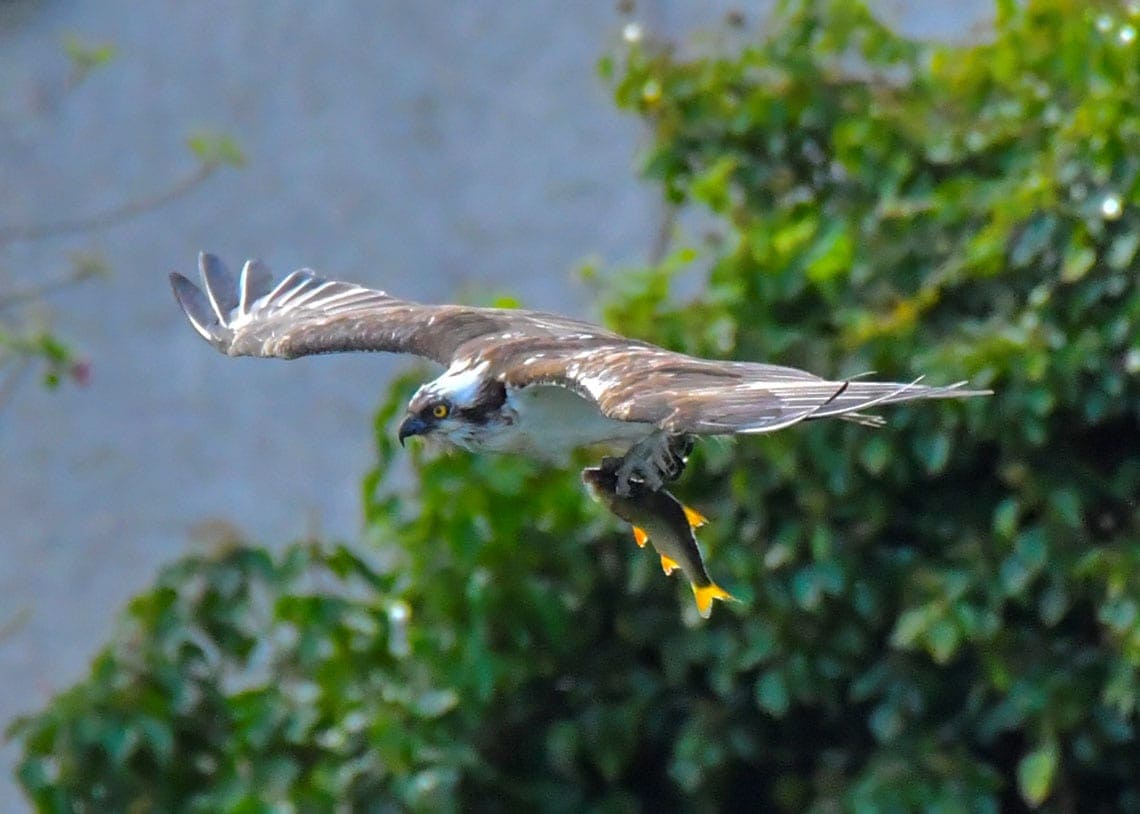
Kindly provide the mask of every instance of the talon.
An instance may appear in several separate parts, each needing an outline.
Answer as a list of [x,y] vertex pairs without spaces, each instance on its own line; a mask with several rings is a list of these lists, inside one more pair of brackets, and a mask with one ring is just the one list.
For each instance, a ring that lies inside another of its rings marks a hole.
[[619,461],[604,460],[603,467],[611,467],[616,476],[616,493],[622,497],[628,497],[631,492],[631,482],[636,480],[652,491],[660,491],[666,483],[676,480],[684,470],[686,461],[684,457],[692,447],[693,439],[688,436],[672,436],[658,429],[630,448]]
[[656,492],[662,489],[664,485],[664,481],[657,470],[653,470],[643,473],[643,482],[651,491]]
[[618,469],[614,492],[621,497],[629,497],[631,490],[630,477],[629,473]]
[[618,472],[622,462],[621,458],[611,456],[607,456],[602,458],[598,468],[604,472],[611,474]]

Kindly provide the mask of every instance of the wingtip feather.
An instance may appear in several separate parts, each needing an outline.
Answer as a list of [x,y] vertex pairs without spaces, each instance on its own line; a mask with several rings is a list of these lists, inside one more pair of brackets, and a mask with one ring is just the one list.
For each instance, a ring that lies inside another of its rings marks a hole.
[[194,328],[205,340],[213,342],[217,340],[221,325],[208,298],[196,285],[180,273],[172,272],[169,277],[177,301]]
[[239,288],[239,298],[238,307],[240,314],[248,314],[253,302],[270,292],[273,286],[272,273],[267,265],[258,260],[247,260],[240,273],[238,288]]
[[224,262],[216,255],[202,251],[199,255],[199,267],[206,294],[219,322],[224,325],[228,322],[231,314],[238,305],[239,299],[237,282]]

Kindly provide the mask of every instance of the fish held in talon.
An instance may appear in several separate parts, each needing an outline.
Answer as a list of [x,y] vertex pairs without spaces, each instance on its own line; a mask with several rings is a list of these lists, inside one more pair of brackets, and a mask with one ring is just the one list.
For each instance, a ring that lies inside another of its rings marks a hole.
[[713,582],[706,569],[693,529],[708,522],[702,515],[686,507],[666,490],[653,490],[640,481],[631,481],[628,495],[618,494],[617,474],[611,467],[583,469],[582,479],[593,497],[614,514],[635,527],[635,539],[651,542],[659,555],[663,571],[668,575],[679,568],[690,582],[699,613],[704,618],[710,618],[713,600],[731,601],[733,596]]

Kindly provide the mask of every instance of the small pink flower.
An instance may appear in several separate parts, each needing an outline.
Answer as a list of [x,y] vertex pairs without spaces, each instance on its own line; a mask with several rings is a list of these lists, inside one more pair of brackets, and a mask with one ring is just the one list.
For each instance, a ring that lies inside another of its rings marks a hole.
[[72,363],[68,371],[69,376],[78,386],[85,387],[91,382],[91,365],[89,361],[83,360]]

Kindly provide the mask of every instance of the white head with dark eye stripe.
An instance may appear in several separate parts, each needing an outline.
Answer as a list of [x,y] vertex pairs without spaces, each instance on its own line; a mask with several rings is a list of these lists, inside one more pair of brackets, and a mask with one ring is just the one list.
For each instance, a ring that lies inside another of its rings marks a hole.
[[440,440],[466,448],[476,447],[480,436],[490,430],[497,429],[508,418],[502,413],[506,400],[506,389],[501,381],[482,378],[487,364],[454,366],[438,378],[421,386],[409,402],[405,418],[398,431],[401,444],[408,437],[417,435]]

